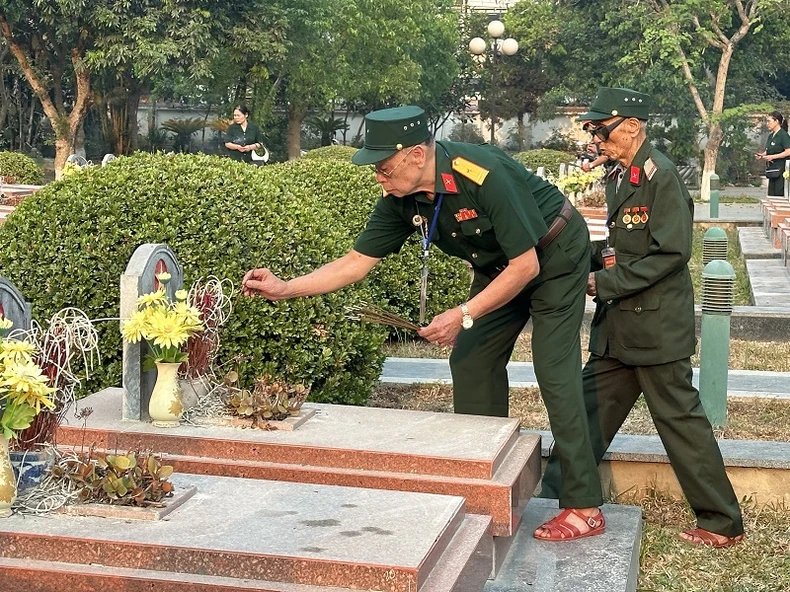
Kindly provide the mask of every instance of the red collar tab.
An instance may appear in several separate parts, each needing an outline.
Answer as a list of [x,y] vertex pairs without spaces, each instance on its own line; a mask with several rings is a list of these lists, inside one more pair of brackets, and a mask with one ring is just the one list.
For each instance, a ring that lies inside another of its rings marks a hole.
[[449,173],[441,173],[441,176],[444,189],[445,192],[457,193],[458,191],[453,175]]
[[633,165],[630,168],[630,172],[629,179],[631,184],[637,185],[640,183],[641,173],[641,168]]

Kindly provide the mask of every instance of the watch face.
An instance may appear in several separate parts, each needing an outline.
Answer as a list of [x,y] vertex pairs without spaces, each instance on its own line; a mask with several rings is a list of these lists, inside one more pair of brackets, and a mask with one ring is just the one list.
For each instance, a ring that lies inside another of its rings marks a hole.
[[470,317],[465,317],[462,322],[462,326],[464,329],[468,329],[472,327],[473,325],[473,319]]

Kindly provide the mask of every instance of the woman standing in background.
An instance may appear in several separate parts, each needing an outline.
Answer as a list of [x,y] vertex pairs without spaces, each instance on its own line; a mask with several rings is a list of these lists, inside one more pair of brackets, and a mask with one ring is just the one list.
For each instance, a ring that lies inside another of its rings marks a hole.
[[242,104],[235,107],[233,113],[233,117],[234,123],[229,126],[225,134],[226,139],[225,146],[229,151],[228,155],[235,160],[240,160],[249,163],[253,163],[252,150],[261,150],[264,146],[262,133],[260,129],[256,124],[249,120],[249,109]]
[[[764,151],[756,155],[757,159],[766,160],[768,183],[768,196],[784,196],[784,185],[785,181],[783,175],[786,168],[786,161],[790,154],[790,136],[788,132],[788,123],[778,111],[774,111],[767,117],[767,123],[769,134]],[[774,177],[769,173],[768,169],[776,169],[778,165],[779,175]]]

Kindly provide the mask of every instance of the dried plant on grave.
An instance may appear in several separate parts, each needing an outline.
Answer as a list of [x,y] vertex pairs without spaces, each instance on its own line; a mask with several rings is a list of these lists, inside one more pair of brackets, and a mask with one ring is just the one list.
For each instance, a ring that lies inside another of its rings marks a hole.
[[292,416],[298,415],[302,405],[309,395],[311,387],[303,385],[291,385],[282,380],[276,379],[267,374],[255,380],[253,390],[236,387],[239,379],[238,373],[232,370],[225,375],[224,384],[227,389],[227,395],[226,404],[232,411],[236,415],[253,419],[253,426],[265,427],[268,421],[280,421]]
[[181,366],[181,371],[186,378],[195,379],[210,375],[220,345],[219,330],[227,321],[232,311],[232,298],[234,290],[232,283],[227,279],[221,280],[214,276],[209,276],[206,280],[202,278],[194,282],[187,297],[187,304],[198,310],[203,327],[203,331],[191,336],[186,344],[186,351],[189,359]]
[[99,359],[98,334],[87,315],[82,310],[75,308],[64,308],[52,316],[44,328],[34,320],[29,330],[11,334],[34,345],[33,360],[42,370],[48,381],[48,385],[56,390],[50,398],[54,404],[53,409],[42,409],[29,427],[20,433],[13,444],[14,448],[21,450],[32,450],[43,444],[54,444],[57,429],[66,414],[75,402],[75,390],[81,381],[80,372],[87,378]]
[[113,455],[97,452],[91,449],[86,453],[75,454],[60,461],[53,469],[53,476],[68,483],[74,489],[78,491],[77,501],[83,503],[102,503],[114,505],[149,507],[162,506],[164,498],[173,496],[174,486],[168,479],[173,473],[172,466],[162,464],[159,458],[153,453],[129,452],[125,455]]

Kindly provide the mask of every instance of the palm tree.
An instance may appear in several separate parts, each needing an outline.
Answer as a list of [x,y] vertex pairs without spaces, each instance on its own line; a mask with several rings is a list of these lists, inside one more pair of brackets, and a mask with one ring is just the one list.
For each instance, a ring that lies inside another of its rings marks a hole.
[[331,141],[336,131],[345,131],[349,129],[348,125],[342,118],[335,118],[333,114],[328,114],[323,118],[317,115],[310,116],[304,120],[306,125],[314,129],[321,136],[321,146],[327,146],[331,145]]
[[206,123],[203,118],[195,117],[197,118],[177,119],[170,119],[162,124],[162,128],[175,134],[173,149],[178,152],[189,152],[192,136],[205,127]]

